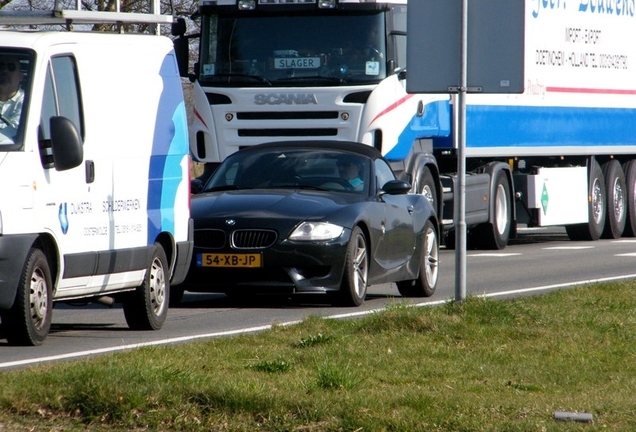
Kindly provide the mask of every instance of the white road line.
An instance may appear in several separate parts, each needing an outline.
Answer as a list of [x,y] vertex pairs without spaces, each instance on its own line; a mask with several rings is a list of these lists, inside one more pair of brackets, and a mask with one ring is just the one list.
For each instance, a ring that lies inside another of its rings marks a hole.
[[613,256],[624,257],[636,257],[636,252],[632,253],[616,254]]
[[[125,351],[144,347],[173,344],[191,341],[199,339],[229,336],[258,332],[270,329],[274,325],[265,325],[249,328],[220,332],[171,338],[143,343],[123,345],[98,349],[81,351],[70,353],[32,359],[21,360],[10,362],[0,363],[0,369],[18,366],[22,366],[47,362],[63,360],[81,357],[86,357],[98,354],[103,354],[112,352]],[[276,325],[291,325],[300,321],[290,321],[290,322]]]
[[[18,366],[34,365],[41,363],[71,359],[81,357],[87,357],[99,354],[131,350],[143,347],[165,345],[180,343],[202,339],[207,339],[231,336],[265,331],[275,326],[286,326],[301,323],[301,319],[287,322],[253,327],[249,328],[171,338],[136,344],[131,344],[92,350],[88,350],[39,358],[0,363],[0,370]],[[545,291],[572,286],[629,279],[636,279],[636,274],[586,280],[507,291],[492,293],[485,293],[476,297],[495,297],[534,292]],[[379,312],[386,308],[380,308],[371,310],[326,316],[325,319],[340,319],[358,317]],[[439,300],[435,301],[418,303],[412,305],[418,307],[442,305],[450,300]]]
[[594,246],[559,246],[557,247],[549,247],[543,248],[541,249],[548,250],[574,250],[591,249],[596,247]]
[[473,254],[469,254],[466,256],[471,257],[506,257],[522,255],[521,253],[475,253]]

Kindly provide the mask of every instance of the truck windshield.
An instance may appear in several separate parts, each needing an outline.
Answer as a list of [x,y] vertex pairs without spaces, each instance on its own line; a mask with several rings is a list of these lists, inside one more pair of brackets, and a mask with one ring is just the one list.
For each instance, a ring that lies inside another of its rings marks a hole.
[[203,85],[220,86],[267,86],[278,87],[301,86],[357,85],[377,83],[386,77],[386,43],[384,14],[380,12],[355,15],[284,15],[243,16],[239,14],[227,15],[214,14],[203,17],[199,79]]
[[32,53],[13,49],[6,49],[0,48],[0,151],[21,150],[25,127],[26,109],[28,101],[26,96],[30,81],[30,73],[33,57]]

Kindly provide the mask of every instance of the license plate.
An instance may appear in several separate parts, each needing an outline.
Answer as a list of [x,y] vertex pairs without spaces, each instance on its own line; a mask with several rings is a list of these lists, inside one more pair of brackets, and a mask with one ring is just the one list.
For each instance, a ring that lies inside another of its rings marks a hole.
[[255,268],[262,267],[262,254],[234,254],[212,253],[206,253],[204,254],[199,254],[197,258],[197,266],[202,267],[251,268]]
[[275,58],[275,69],[316,69],[321,67],[320,57],[300,57],[296,58]]

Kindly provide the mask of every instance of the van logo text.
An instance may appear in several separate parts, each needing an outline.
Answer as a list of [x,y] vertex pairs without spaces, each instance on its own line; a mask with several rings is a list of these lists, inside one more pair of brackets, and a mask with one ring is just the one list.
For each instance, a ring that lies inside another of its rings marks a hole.
[[313,94],[308,93],[288,94],[277,94],[272,93],[268,94],[256,94],[254,98],[254,103],[257,105],[279,105],[283,104],[290,105],[294,104],[301,105],[318,104],[316,96]]

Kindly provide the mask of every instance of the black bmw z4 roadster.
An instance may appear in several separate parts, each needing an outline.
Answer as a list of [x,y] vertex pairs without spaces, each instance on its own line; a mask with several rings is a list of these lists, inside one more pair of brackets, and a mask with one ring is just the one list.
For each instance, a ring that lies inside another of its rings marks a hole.
[[360,143],[325,141],[297,141],[261,144],[238,151],[228,157],[205,183],[193,187],[191,210],[194,226],[194,252],[187,278],[182,284],[172,287],[171,304],[179,304],[185,292],[218,292],[233,296],[279,293],[284,294],[324,293],[332,304],[347,306],[361,306],[370,285],[394,282],[400,294],[406,297],[429,297],[435,292],[438,278],[439,240],[438,218],[430,202],[422,195],[409,193],[412,185],[396,178],[388,163],[375,148]]

